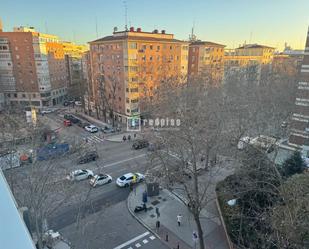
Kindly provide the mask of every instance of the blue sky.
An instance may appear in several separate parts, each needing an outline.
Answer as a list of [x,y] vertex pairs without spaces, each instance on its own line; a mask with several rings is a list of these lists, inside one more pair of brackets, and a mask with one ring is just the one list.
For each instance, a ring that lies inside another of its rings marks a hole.
[[[146,31],[151,31],[155,29],[164,29],[170,33],[174,33],[176,39],[187,39],[194,22],[195,24],[195,33],[199,39],[225,44],[230,48],[236,47],[245,42],[259,43],[273,46],[282,49],[285,41],[297,48],[303,48],[309,23],[309,0],[175,0],[126,0],[128,8],[128,25],[141,28]],[[10,31],[15,26],[26,25],[33,26],[40,32],[48,31],[59,36],[63,39],[83,43],[96,39],[96,19],[99,37],[111,34],[115,25],[120,30],[124,29],[125,21],[123,0],[53,0],[49,1],[35,0],[14,0],[1,2],[0,17],[3,21],[4,31]]]

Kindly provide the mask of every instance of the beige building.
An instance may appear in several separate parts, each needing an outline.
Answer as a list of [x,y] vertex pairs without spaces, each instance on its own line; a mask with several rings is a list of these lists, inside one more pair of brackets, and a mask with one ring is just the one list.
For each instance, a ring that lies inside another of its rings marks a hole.
[[163,29],[160,33],[157,29],[152,32],[144,32],[139,28],[135,30],[132,26],[129,31],[114,32],[111,36],[107,36],[97,40],[90,42],[91,82],[91,93],[94,95],[90,97],[95,103],[95,111],[98,116],[102,116],[108,109],[112,109],[116,117],[121,121],[125,122],[127,117],[138,115],[142,113],[140,102],[140,98],[146,95],[151,98],[152,93],[162,80],[172,77],[185,78],[187,73],[188,43],[174,39],[174,34],[167,34]]
[[259,81],[261,77],[262,72],[271,70],[271,65],[274,56],[275,48],[267,46],[256,44],[248,44],[235,49],[226,49],[224,57],[224,76],[225,80],[231,75],[241,72],[246,72],[250,71],[250,76],[255,75],[253,79]]

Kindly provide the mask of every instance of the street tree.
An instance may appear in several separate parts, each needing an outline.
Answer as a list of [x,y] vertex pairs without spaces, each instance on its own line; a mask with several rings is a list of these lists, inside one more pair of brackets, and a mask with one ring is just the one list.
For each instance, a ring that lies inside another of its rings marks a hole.
[[[211,159],[215,157],[220,147],[223,122],[221,115],[222,111],[221,99],[222,99],[220,88],[203,82],[201,78],[185,82],[172,80],[161,83],[156,90],[152,104],[151,110],[148,112],[151,118],[164,118],[165,121],[159,121],[158,130],[158,134],[151,134],[152,138],[159,138],[163,146],[162,150],[153,152],[150,161],[159,160],[161,167],[154,170],[150,170],[151,174],[160,178],[162,182],[168,182],[169,188],[173,185],[184,192],[184,196],[197,227],[200,248],[204,249],[205,245],[202,226],[200,216],[202,209],[215,197],[208,195],[213,182],[203,180],[199,178],[200,173],[206,170],[211,171],[216,165],[210,163]],[[169,123],[165,122],[168,119]]]

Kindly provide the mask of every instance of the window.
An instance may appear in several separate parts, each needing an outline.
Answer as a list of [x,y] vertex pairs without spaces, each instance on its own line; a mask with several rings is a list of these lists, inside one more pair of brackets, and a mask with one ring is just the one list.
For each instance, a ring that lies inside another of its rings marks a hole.
[[172,48],[174,47],[170,46],[170,50],[174,49]]
[[24,94],[22,94],[22,98],[26,98],[26,95]]
[[118,100],[121,101],[121,97],[119,97]]
[[7,94],[7,98],[8,96],[10,99],[11,95],[12,94]]
[[153,59],[153,57],[151,55],[149,59],[151,62]]
[[151,44],[150,47],[151,51],[153,48],[153,46]]
[[35,98],[36,98],[36,94],[33,94],[32,97]]
[[160,46],[157,46],[157,51],[161,50],[160,49]]
[[130,113],[130,109],[125,110],[128,112],[126,113]]
[[137,49],[137,43],[130,42],[129,44],[129,48],[132,49]]
[[15,92],[14,97],[17,98],[17,94]]

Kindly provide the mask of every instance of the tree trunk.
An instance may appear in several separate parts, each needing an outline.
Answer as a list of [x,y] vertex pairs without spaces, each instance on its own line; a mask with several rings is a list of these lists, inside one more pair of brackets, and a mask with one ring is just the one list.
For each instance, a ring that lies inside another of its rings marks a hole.
[[202,227],[200,221],[199,214],[194,214],[194,216],[195,222],[197,226],[199,242],[199,247],[200,245],[199,249],[205,249],[205,247],[203,233]]

